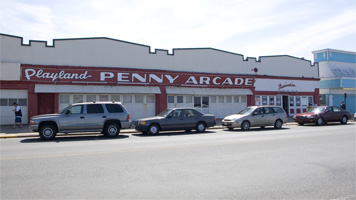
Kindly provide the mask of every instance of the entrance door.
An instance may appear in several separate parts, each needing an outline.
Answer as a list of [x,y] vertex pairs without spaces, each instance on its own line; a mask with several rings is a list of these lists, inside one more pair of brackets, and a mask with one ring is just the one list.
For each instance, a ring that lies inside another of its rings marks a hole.
[[41,93],[39,94],[38,95],[38,114],[49,114],[54,113],[54,94],[50,93]]
[[201,112],[205,114],[209,113],[209,102],[210,104],[209,97],[207,96],[195,96],[194,99],[194,108]]
[[283,108],[289,117],[289,103],[288,98],[289,100],[288,96],[283,96]]

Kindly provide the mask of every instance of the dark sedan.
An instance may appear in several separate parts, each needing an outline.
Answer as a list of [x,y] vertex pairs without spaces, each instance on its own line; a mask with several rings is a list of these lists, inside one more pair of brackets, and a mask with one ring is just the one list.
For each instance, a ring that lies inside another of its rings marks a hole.
[[340,107],[334,106],[318,106],[320,107],[315,107],[310,110],[310,111],[306,113],[302,113],[294,115],[293,120],[299,124],[299,125],[303,125],[306,123],[314,123],[317,125],[321,125],[326,124],[329,122],[341,122],[341,124],[346,124],[348,120],[352,117],[350,112],[342,109]]
[[135,128],[136,130],[145,134],[157,134],[161,131],[182,130],[190,131],[190,130],[194,129],[198,132],[205,132],[206,127],[216,126],[216,121],[215,116],[211,114],[204,114],[200,112],[195,109],[189,108],[174,108],[172,109],[167,109],[155,117],[139,119],[134,122]]

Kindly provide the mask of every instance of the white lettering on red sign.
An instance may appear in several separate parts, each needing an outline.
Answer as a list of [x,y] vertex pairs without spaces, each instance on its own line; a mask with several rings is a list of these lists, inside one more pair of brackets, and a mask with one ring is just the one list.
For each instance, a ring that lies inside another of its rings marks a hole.
[[63,70],[58,73],[50,72],[45,72],[41,69],[40,69],[37,71],[33,69],[25,69],[25,78],[26,76],[27,80],[31,80],[31,76],[32,78],[33,76],[37,78],[50,79],[53,81],[57,80],[58,79],[85,79],[93,77],[90,75],[88,75],[88,71],[84,71],[86,72],[80,74],[78,73],[67,73]]

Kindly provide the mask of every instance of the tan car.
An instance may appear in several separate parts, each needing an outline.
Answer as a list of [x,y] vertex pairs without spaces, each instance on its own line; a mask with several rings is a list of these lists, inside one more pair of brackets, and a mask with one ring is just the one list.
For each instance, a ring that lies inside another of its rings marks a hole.
[[288,121],[286,112],[281,107],[275,106],[250,106],[236,114],[230,115],[226,117],[222,120],[222,126],[227,128],[232,131],[235,128],[240,128],[243,130],[247,130],[251,127],[259,127],[263,128],[266,126],[273,126],[277,129],[282,128],[282,125]]

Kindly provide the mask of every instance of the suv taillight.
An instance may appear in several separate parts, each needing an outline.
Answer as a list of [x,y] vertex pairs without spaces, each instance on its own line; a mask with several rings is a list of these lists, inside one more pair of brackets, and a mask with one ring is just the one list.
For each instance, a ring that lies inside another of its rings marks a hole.
[[131,120],[130,119],[130,115],[128,113],[127,117],[127,121]]

